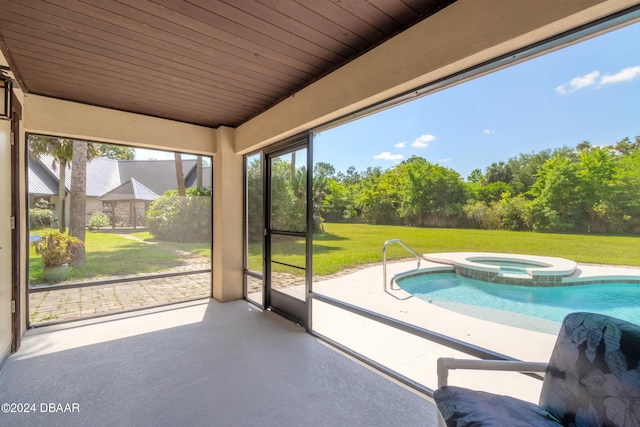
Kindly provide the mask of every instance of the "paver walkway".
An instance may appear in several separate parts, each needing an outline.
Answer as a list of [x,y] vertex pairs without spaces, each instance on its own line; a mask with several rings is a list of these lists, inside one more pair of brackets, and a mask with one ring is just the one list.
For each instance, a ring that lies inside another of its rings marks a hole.
[[211,272],[114,283],[63,289],[54,289],[29,293],[29,301],[30,323],[35,324],[71,320],[79,318],[123,311],[208,297],[211,293]]

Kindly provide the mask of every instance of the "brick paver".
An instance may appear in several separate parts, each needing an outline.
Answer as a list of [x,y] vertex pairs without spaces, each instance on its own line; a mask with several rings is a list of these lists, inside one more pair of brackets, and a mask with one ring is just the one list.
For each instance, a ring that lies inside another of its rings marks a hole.
[[109,284],[95,285],[64,289],[54,289],[29,293],[29,301],[30,323],[34,324],[72,320],[79,318],[123,311],[134,309],[207,297],[211,295],[211,273],[192,274]]

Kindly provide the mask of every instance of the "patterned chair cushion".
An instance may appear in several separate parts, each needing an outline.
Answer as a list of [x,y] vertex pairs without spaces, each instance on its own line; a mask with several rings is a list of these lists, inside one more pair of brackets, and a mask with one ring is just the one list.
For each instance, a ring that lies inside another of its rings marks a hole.
[[538,426],[561,425],[575,427],[640,427],[640,326],[604,315],[589,313],[572,313],[565,317],[547,368],[538,406],[514,398],[456,387],[444,387],[436,391],[434,395],[439,409],[448,426]]
[[565,425],[578,427],[587,426],[611,426],[640,427],[640,326],[604,315],[589,313],[572,313],[565,318],[552,354],[544,381],[539,404]]
[[447,386],[436,390],[434,397],[441,414],[448,427],[467,426],[515,427],[536,426],[562,426],[557,420],[542,408],[534,404],[511,397],[499,395],[452,386]]

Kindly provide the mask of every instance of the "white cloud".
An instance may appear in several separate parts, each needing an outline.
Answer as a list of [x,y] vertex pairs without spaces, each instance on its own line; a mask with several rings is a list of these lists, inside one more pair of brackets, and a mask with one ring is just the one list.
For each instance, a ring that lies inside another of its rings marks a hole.
[[569,83],[563,84],[559,86],[554,90],[560,94],[566,94],[571,93],[586,87],[596,84],[597,80],[600,75],[600,71],[593,71],[583,76],[573,78]]
[[613,75],[604,75],[601,79],[599,84],[602,85],[608,84],[617,83],[629,82],[640,76],[640,65],[632,67],[628,67]]
[[449,158],[442,158],[437,160],[438,163],[444,163],[449,162],[453,159]]
[[402,142],[394,144],[394,147],[397,148],[404,148],[406,146],[406,142]]
[[597,85],[598,87],[603,85],[628,82],[640,77],[640,65],[637,66],[629,67],[623,69],[615,74],[607,74],[603,75],[598,71],[594,71],[583,76],[574,78],[568,83],[558,86],[555,90],[560,94],[568,94],[589,86]]
[[433,141],[437,138],[433,135],[429,134],[424,134],[417,138],[411,145],[411,147],[424,148],[428,147],[428,143]]
[[495,132],[495,130],[489,129],[485,129],[483,132],[484,134],[489,135],[494,134]]
[[383,152],[377,155],[374,155],[374,159],[377,159],[388,160],[396,162],[401,160],[405,157],[401,154],[392,154],[389,152]]

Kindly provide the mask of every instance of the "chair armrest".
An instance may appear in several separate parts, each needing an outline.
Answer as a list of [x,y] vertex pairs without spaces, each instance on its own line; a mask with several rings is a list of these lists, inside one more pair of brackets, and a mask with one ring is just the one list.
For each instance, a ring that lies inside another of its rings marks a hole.
[[528,372],[545,372],[547,367],[547,362],[531,362],[519,361],[497,360],[464,359],[444,358],[438,358],[437,363],[438,388],[446,386],[448,381],[448,369],[455,369],[491,370],[503,371]]

